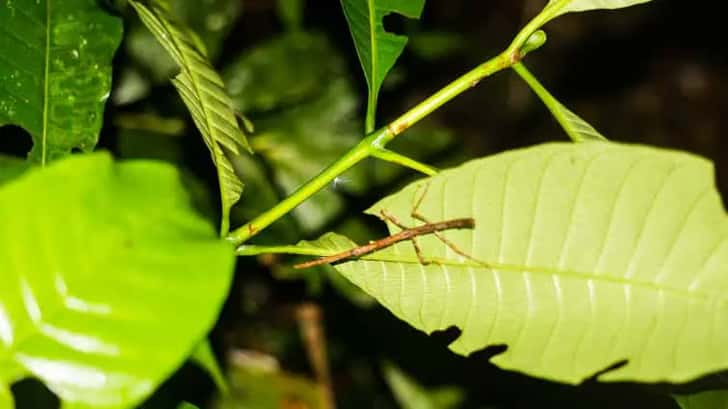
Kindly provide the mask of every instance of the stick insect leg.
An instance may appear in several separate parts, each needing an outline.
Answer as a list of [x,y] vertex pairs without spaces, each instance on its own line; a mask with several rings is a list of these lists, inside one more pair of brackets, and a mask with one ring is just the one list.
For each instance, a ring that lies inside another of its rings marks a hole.
[[[434,235],[444,244],[454,252],[459,255],[465,258],[476,262],[480,264],[485,264],[485,263],[477,259],[458,248],[455,244],[446,238],[444,236],[441,232],[433,232]],[[414,204],[411,214],[411,217],[422,222],[427,224],[431,223],[428,219],[423,216],[418,210],[429,188],[430,184],[428,182],[424,187],[422,194],[418,197]]]
[[[383,208],[380,211],[381,216],[386,220],[389,221],[401,229],[405,230],[409,228],[400,222],[397,219],[397,218],[387,212]],[[417,241],[415,237],[412,237],[410,240],[413,246],[418,259],[421,264],[427,265],[431,262],[425,259]]]

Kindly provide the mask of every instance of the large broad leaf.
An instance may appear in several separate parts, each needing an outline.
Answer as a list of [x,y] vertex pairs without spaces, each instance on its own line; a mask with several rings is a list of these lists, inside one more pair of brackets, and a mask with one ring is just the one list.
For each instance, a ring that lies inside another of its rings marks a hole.
[[369,115],[373,117],[373,112],[376,108],[379,91],[386,75],[394,65],[397,59],[402,53],[407,42],[407,37],[386,32],[383,23],[383,18],[390,13],[397,13],[410,18],[420,18],[426,0],[341,0],[342,7],[348,23],[369,89]]
[[225,236],[229,227],[229,210],[239,199],[244,185],[235,172],[228,156],[239,154],[241,149],[251,150],[244,134],[238,125],[232,103],[225,91],[223,81],[210,64],[195,34],[174,21],[164,3],[158,0],[149,8],[136,1],[128,1],[136,10],[142,20],[180,67],[180,72],[172,81],[189,110],[196,125],[200,131],[216,165],[221,193],[222,211],[221,234]]
[[66,408],[112,408],[131,407],[144,398],[185,360],[210,329],[226,296],[232,273],[233,253],[229,245],[217,238],[213,228],[192,209],[178,173],[172,166],[142,160],[115,165],[107,154],[97,154],[66,159],[44,169],[32,171],[0,187],[0,283],[0,397],[4,387],[26,376],[37,377],[60,397]]
[[549,14],[549,19],[571,12],[577,12],[601,9],[616,9],[628,7],[649,2],[650,0],[550,0],[546,7]]
[[728,409],[728,390],[718,390],[714,391],[710,391],[689,395],[679,395],[674,397],[681,409]]
[[102,123],[104,106],[111,87],[111,59],[121,39],[122,28],[120,19],[111,15],[94,0],[67,0],[55,2],[51,0],[22,1],[8,1],[0,3],[0,97],[0,125],[15,124],[24,128],[32,135],[34,145],[29,158],[42,164],[70,153],[73,147],[88,152],[95,147]]
[[419,212],[432,221],[469,217],[475,218],[476,229],[443,232],[459,251],[477,259],[464,258],[433,235],[418,238],[423,255],[436,263],[421,265],[410,243],[403,242],[362,259],[337,265],[340,272],[414,327],[429,332],[455,326],[463,331],[450,349],[466,355],[491,345],[507,344],[507,351],[494,357],[493,362],[504,368],[573,384],[626,359],[626,365],[600,375],[598,379],[683,382],[710,372],[728,368],[728,240],[728,219],[714,184],[712,163],[693,155],[644,147],[595,142],[586,144],[547,144],[476,160],[414,184],[374,205],[368,212],[377,214],[384,209],[408,226],[421,223],[410,217],[413,205],[428,185]]

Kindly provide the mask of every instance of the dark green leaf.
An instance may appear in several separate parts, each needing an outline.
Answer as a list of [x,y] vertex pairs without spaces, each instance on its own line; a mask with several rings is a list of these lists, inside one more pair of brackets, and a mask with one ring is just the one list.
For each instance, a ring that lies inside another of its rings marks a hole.
[[330,80],[342,78],[347,75],[346,66],[341,56],[337,54],[324,35],[315,33],[295,32],[280,36],[262,44],[243,54],[224,69],[223,77],[237,109],[243,112],[264,112],[292,106],[314,98],[325,92]]
[[225,92],[224,83],[207,59],[204,50],[200,49],[194,33],[173,20],[168,9],[163,2],[157,1],[150,9],[136,1],[130,0],[130,4],[137,10],[141,19],[179,66],[181,71],[172,81],[180,94],[204,140],[211,153],[213,161],[217,167],[222,206],[221,235],[228,234],[230,208],[239,200],[244,184],[235,173],[229,157],[239,154],[241,149],[250,150],[247,140],[238,124],[231,100]]
[[30,167],[27,162],[19,158],[4,155],[0,154],[0,186],[6,182],[12,180],[17,177],[23,173]]
[[220,400],[214,407],[218,409],[270,409],[293,408],[324,409],[320,396],[320,388],[315,382],[309,379],[282,371],[279,367],[278,362],[271,356],[251,351],[236,351],[233,355],[233,361],[228,375],[231,383],[231,393]]
[[412,53],[425,60],[435,60],[447,57],[460,52],[467,48],[467,42],[466,37],[459,33],[446,31],[425,31],[410,35],[410,42],[409,46]]
[[[351,148],[358,140],[354,118],[357,101],[347,80],[342,78],[329,79],[329,86],[325,94],[307,104],[297,106],[279,114],[255,121],[258,132],[251,141],[257,153],[269,163],[274,173],[276,183],[288,195]],[[343,201],[334,189],[348,189],[350,185],[361,186],[363,174],[355,170],[341,176],[334,185],[319,192],[294,210],[293,214],[306,232],[311,232],[320,228],[343,209]]]
[[68,158],[44,169],[34,170],[0,187],[0,218],[3,222],[0,251],[0,379],[0,389],[25,376],[34,376],[41,380],[69,407],[84,409],[132,407],[146,397],[187,358],[213,325],[230,284],[234,259],[232,248],[217,237],[211,226],[192,209],[178,172],[171,166],[155,162],[137,161],[114,164],[106,153]]
[[415,382],[415,380],[391,363],[385,363],[383,366],[384,376],[392,391],[397,401],[402,409],[453,409],[462,403],[464,395],[462,390],[454,387],[445,387],[428,390]]
[[[199,37],[209,58],[214,61],[220,53],[224,40],[242,12],[242,1],[238,0],[170,0],[168,2],[172,15],[184,24]],[[134,63],[139,65],[145,71],[151,74],[151,82],[156,83],[164,82],[177,72],[177,65],[168,55],[150,32],[137,22],[132,21],[128,30],[126,45],[126,50],[131,57]],[[121,86],[128,86],[123,81]]]
[[277,2],[278,12],[279,16],[286,26],[288,30],[297,30],[301,28],[303,18],[304,6],[305,0],[278,0]]
[[717,390],[715,391],[710,391],[698,393],[690,395],[678,395],[674,396],[676,402],[680,405],[681,409],[728,409],[728,390]]
[[121,21],[102,8],[97,0],[66,0],[55,2],[51,0],[23,1],[9,0],[0,3],[0,125],[15,124],[25,128],[32,136],[34,145],[30,155],[31,160],[43,164],[69,153],[74,148],[89,152],[95,147],[102,123],[104,106],[111,87],[111,59],[120,41],[122,32]]
[[370,109],[375,109],[380,88],[387,74],[403,51],[407,42],[407,37],[390,33],[384,30],[383,18],[390,13],[397,13],[410,18],[420,18],[426,0],[340,0],[352,35],[359,59],[363,69],[369,90],[369,101]]

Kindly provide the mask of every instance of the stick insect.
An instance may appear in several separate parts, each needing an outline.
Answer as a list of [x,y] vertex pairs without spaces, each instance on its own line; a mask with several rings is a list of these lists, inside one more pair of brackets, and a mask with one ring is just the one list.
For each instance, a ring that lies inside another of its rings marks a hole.
[[430,185],[426,184],[423,192],[417,200],[410,215],[425,224],[415,227],[408,227],[399,222],[395,217],[384,210],[380,210],[381,217],[400,228],[400,232],[394,234],[339,253],[294,265],[295,269],[302,269],[324,264],[334,263],[342,260],[359,257],[409,239],[412,243],[419,261],[423,266],[431,263],[424,258],[416,240],[418,236],[433,234],[444,244],[456,253],[466,258],[482,263],[458,248],[441,234],[442,231],[454,229],[473,229],[476,221],[472,218],[460,218],[437,222],[430,222],[417,211]]

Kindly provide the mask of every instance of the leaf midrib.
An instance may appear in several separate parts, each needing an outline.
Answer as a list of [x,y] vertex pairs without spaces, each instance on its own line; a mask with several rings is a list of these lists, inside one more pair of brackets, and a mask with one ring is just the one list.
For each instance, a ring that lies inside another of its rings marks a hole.
[[41,147],[41,166],[45,166],[47,159],[47,142],[48,120],[49,92],[49,71],[50,59],[51,37],[50,29],[51,25],[51,0],[46,0],[46,32],[45,55],[44,69],[43,114],[42,126]]
[[[213,152],[212,159],[216,166],[218,165],[217,156],[226,154],[219,145],[217,139],[213,134],[213,125],[210,120],[210,111],[203,101],[202,94],[198,82],[192,70],[185,67],[192,67],[192,66],[183,48],[168,26],[168,22],[164,19],[159,19],[168,33],[170,33],[170,38],[174,43],[184,64],[180,64],[181,76],[187,74],[193,87],[204,114],[204,118],[210,140],[210,147]],[[223,172],[217,171],[218,183],[223,187]],[[225,202],[229,202],[229,195],[223,194],[223,200]]]
[[376,69],[378,62],[377,56],[376,33],[376,9],[374,4],[374,0],[368,0],[367,3],[369,11],[369,22],[370,32],[369,32],[371,52],[371,63],[372,77],[370,86],[371,88],[370,92],[375,92],[376,88],[377,78],[377,74]]
[[[489,262],[484,260],[480,262],[465,260],[461,261],[449,259],[427,258],[432,264],[447,267],[476,268],[488,270],[500,270],[521,273],[535,273],[581,280],[587,280],[640,287],[655,291],[663,291],[681,296],[690,299],[697,299],[717,304],[719,302],[725,303],[728,299],[728,295],[723,295],[718,292],[684,289],[666,285],[660,285],[653,282],[640,280],[630,280],[604,272],[598,275],[587,272],[532,265],[525,265]],[[392,256],[373,254],[359,257],[358,260],[375,261],[387,263],[422,265],[421,261],[416,257],[398,256]]]

